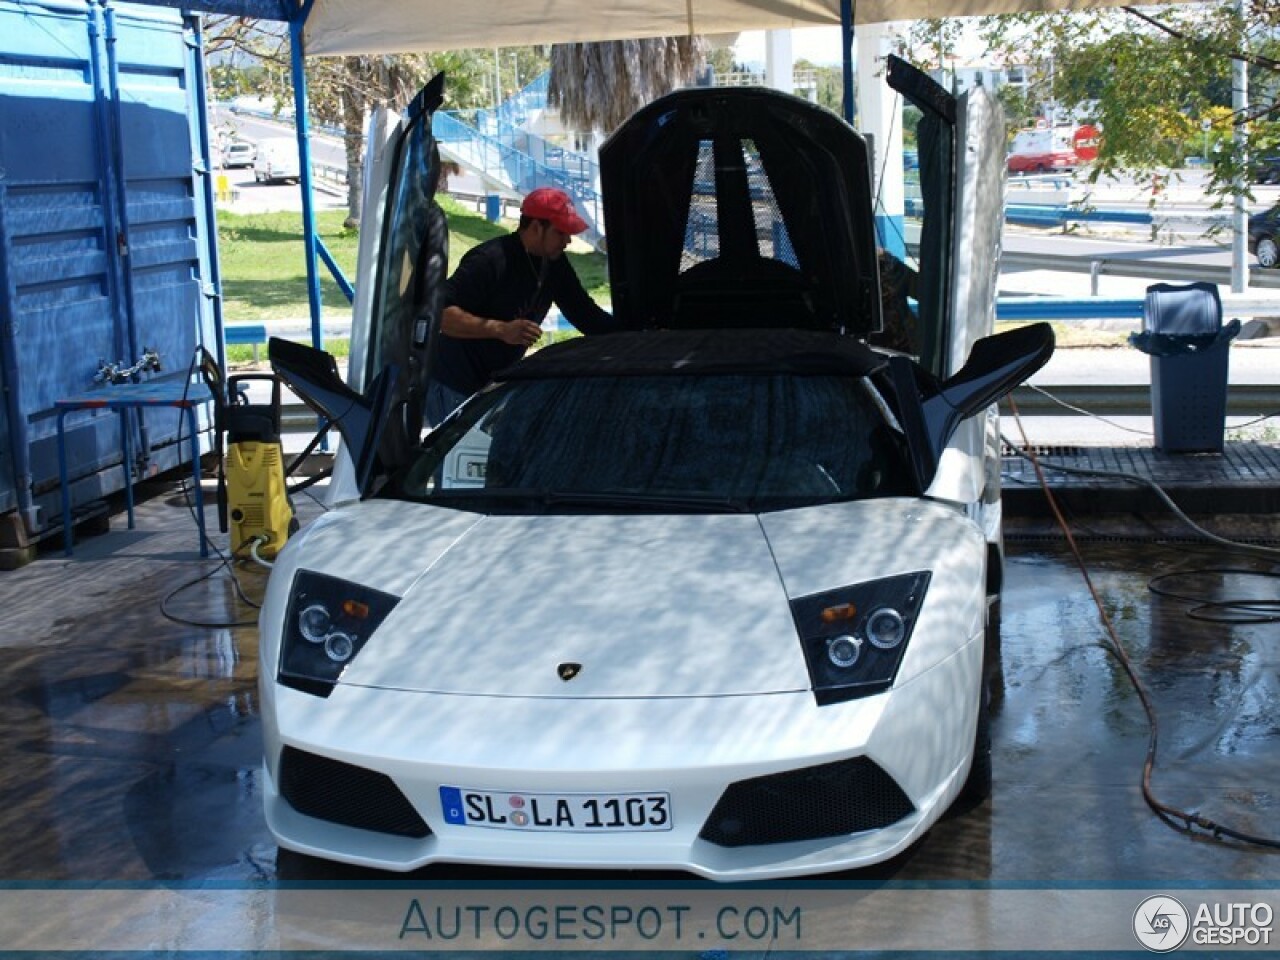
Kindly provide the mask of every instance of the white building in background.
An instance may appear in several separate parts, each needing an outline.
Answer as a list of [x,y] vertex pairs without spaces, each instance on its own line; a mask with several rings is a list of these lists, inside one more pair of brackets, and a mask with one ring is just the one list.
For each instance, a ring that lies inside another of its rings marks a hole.
[[926,70],[932,78],[949,91],[960,94],[976,87],[984,87],[993,91],[1005,86],[1017,86],[1024,94],[1029,89],[1034,75],[1031,67],[1023,64],[1003,64],[983,60],[948,57],[942,67],[935,67]]

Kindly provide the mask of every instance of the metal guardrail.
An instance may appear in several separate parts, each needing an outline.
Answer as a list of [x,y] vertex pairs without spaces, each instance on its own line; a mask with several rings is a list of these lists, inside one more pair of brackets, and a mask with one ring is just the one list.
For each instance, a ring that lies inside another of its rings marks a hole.
[[1106,222],[1139,225],[1150,225],[1155,219],[1153,212],[1138,210],[1093,209],[1078,209],[1065,205],[1018,204],[1006,203],[1005,212],[1006,222],[1022,225],[1041,226],[1061,226],[1071,222]]
[[312,169],[313,177],[318,181],[344,188],[348,185],[348,172],[346,166],[337,166],[312,162]]
[[[1151,392],[1149,384],[1095,385],[1038,385],[1045,393],[1024,384],[1013,391],[1012,398],[1023,416],[1079,415],[1045,394],[1049,394],[1065,403],[1102,416],[1149,416],[1151,412]],[[1226,414],[1238,417],[1256,417],[1280,412],[1280,384],[1232,384],[1228,386]],[[1007,403],[1001,402],[1001,413],[1010,413]]]
[[[1126,319],[1139,320],[1143,317],[1144,297],[1112,298],[1092,297],[1076,299],[1052,296],[1029,296],[1023,297],[1005,296],[996,300],[996,318],[1001,321],[1020,320],[1053,320]],[[1280,317],[1280,300],[1273,297],[1251,297],[1235,294],[1222,297],[1224,317]]]
[[1072,299],[1048,296],[1028,296],[1024,297],[1001,297],[996,300],[996,317],[998,321],[1082,320],[1099,319],[1142,319],[1144,300],[1140,298],[1102,298]]
[[[1095,278],[1101,275],[1143,278],[1176,282],[1205,281],[1217,284],[1229,284],[1231,280],[1231,267],[1109,257],[1094,258],[1071,255],[1019,252],[1006,250],[1001,253],[1001,265],[1026,269],[1039,269],[1057,272],[1086,273]],[[1280,289],[1280,271],[1265,269],[1252,264],[1250,268],[1250,286],[1266,289]]]

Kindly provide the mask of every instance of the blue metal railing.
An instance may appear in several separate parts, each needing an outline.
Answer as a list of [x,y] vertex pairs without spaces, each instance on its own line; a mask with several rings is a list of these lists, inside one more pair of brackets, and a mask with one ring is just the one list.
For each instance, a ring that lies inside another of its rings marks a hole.
[[554,186],[567,192],[595,235],[603,235],[602,205],[600,196],[595,187],[595,165],[583,158],[576,160],[566,150],[548,156],[546,149],[550,145],[542,138],[522,131],[499,118],[495,111],[475,111],[469,124],[459,112],[441,111],[433,117],[433,133],[439,143],[453,147],[453,152],[464,162],[522,195],[540,186]]
[[598,191],[599,165],[587,155],[568,150],[522,128],[535,112],[546,109],[550,72],[544,72],[515,95],[493,109],[437,112],[433,120],[433,134],[440,143],[453,147],[452,152],[459,160],[516,193],[524,194],[539,186],[554,186],[570,194],[594,236],[603,236],[602,202]]
[[522,145],[523,151],[549,168],[562,172],[565,176],[581,180],[584,186],[594,191],[599,181],[599,168],[597,163],[586,155],[568,150],[524,129],[504,118],[499,110],[492,119],[488,115],[492,111],[478,111],[479,115],[496,129],[496,135],[499,140]]
[[[1061,226],[1068,222],[1106,222],[1148,225],[1153,223],[1153,213],[1147,210],[1084,209],[1074,208],[1067,204],[1022,204],[1005,202],[1005,221],[1011,223],[1035,226]],[[917,198],[907,197],[904,201],[904,212],[907,217],[919,217],[923,215],[923,202]]]
[[1093,209],[1083,210],[1062,205],[1006,204],[1005,211],[1006,222],[1018,224],[1041,226],[1059,226],[1069,222],[1106,222],[1150,225],[1154,220],[1151,211]]
[[1101,319],[1142,319],[1145,298],[1094,298],[1076,299],[1048,296],[1033,296],[1019,297],[1001,296],[996,301],[996,318],[1000,321],[1078,320]]
[[510,98],[497,107],[497,113],[504,122],[517,126],[524,124],[532,113],[546,109],[549,84],[549,71],[545,71]]

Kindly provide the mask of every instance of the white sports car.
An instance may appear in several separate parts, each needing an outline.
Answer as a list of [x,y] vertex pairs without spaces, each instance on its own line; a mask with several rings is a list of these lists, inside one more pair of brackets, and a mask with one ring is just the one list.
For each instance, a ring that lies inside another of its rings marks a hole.
[[1049,358],[1053,335],[1041,324],[991,337],[1003,174],[1001,117],[981,89],[961,103],[897,60],[890,80],[919,105],[922,199],[914,300],[893,351],[886,348],[867,143],[835,116],[800,99],[756,88],[682,90],[642,110],[608,141],[601,156],[614,311],[630,332],[568,340],[530,355],[423,438],[420,415],[444,261],[429,121],[440,87],[427,88],[373,162],[387,176],[381,224],[366,224],[368,272],[357,307],[349,387],[325,353],[277,340],[270,347],[277,372],[342,429],[344,453],[333,482],[338,504],[280,552],[260,619],[267,823],[283,848],[395,871],[441,861],[549,867],[677,868],[720,880],[764,879],[856,867],[889,858],[917,840],[962,793],[982,797],[991,780],[986,676],[998,652],[985,626],[999,588],[999,493],[993,403]]

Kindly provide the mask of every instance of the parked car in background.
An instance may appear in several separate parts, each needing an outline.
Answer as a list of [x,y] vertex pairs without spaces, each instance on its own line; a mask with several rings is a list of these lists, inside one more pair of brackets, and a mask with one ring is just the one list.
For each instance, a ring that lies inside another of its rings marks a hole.
[[1256,256],[1258,264],[1265,268],[1274,268],[1280,265],[1280,204],[1263,212],[1252,215],[1249,220],[1248,235],[1248,250]]
[[1033,173],[1060,173],[1071,172],[1081,165],[1081,160],[1073,146],[1072,136],[1073,130],[1067,126],[1051,129],[1024,130],[1015,135],[1011,151],[1007,159],[1007,168],[1010,173],[1024,174]]
[[297,181],[300,177],[300,169],[297,140],[288,137],[262,139],[257,146],[257,153],[253,163],[255,181],[268,183],[289,179]]
[[248,167],[253,166],[257,153],[255,144],[244,141],[232,141],[223,148],[221,158],[221,166],[226,169]]
[[1275,184],[1280,183],[1280,155],[1258,157],[1252,164],[1252,181],[1259,184]]

